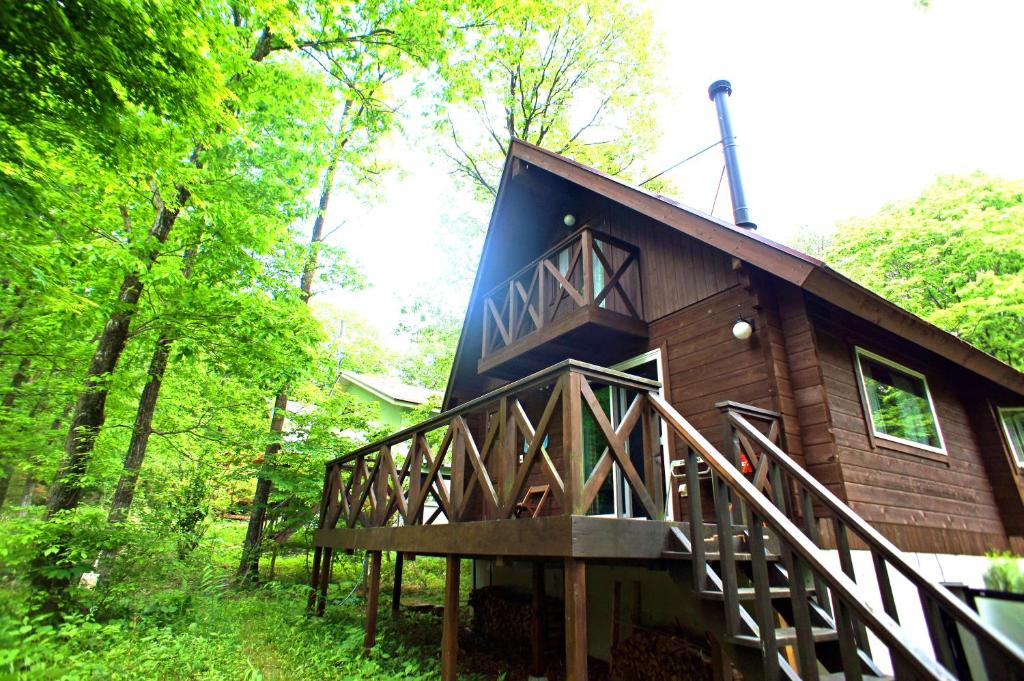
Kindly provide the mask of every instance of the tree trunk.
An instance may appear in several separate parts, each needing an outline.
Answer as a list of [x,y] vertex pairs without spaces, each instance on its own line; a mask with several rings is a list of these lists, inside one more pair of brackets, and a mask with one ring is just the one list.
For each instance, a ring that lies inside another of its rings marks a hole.
[[[272,485],[272,481],[262,473],[258,478],[253,500],[250,510],[250,515],[237,576],[244,581],[250,578],[254,580],[258,579],[259,565],[263,531]],[[283,430],[288,401],[286,388],[282,388],[276,396],[270,429],[272,434],[279,435]],[[273,457],[282,446],[278,440],[266,445],[263,464],[264,471],[270,466]]]
[[[323,238],[323,229],[341,153],[347,141],[348,132],[346,128],[351,102],[346,100],[343,108],[333,151],[326,170],[317,212],[312,229],[309,248],[303,269],[300,284],[302,300],[308,304],[312,291],[313,282],[318,265],[319,245]],[[259,578],[259,561],[267,510],[272,486],[272,482],[261,473],[257,482],[237,575],[242,580]],[[271,425],[271,433],[278,436],[282,431],[288,402],[286,386],[277,394]],[[273,464],[272,459],[280,448],[280,442],[274,442],[266,447],[263,465],[265,470]]]
[[138,404],[134,426],[127,453],[124,460],[123,467],[108,515],[108,521],[112,523],[120,522],[126,517],[132,503],[137,482],[152,430],[152,423],[172,343],[170,337],[162,336],[158,339],[148,370],[148,380],[144,387]]
[[[22,358],[12,376],[10,389],[2,400],[2,412],[0,412],[0,422],[6,422],[8,413],[13,407],[18,395],[18,391],[27,379],[30,360],[26,358]],[[15,469],[14,461],[9,461],[3,466],[3,471],[0,475],[0,508],[3,507]]]
[[[76,405],[65,444],[65,456],[48,494],[46,517],[50,518],[57,512],[76,508],[81,498],[80,479],[84,474],[100,429],[105,422],[105,404],[108,392],[102,378],[114,370],[127,341],[129,326],[143,289],[142,281],[132,272],[125,277],[119,295],[120,309],[112,314],[104,329],[90,365],[84,387]],[[181,209],[191,197],[191,191],[183,185],[177,185],[176,206],[171,210],[164,204],[154,184],[154,206],[156,213],[149,234],[161,244],[165,243]],[[251,61],[260,62],[271,52],[272,30],[266,26],[250,56]],[[199,156],[204,147],[201,141],[195,147],[190,158],[194,165],[199,166]],[[153,265],[160,252],[155,249],[148,254],[147,269]]]
[[[65,455],[48,494],[46,515],[47,519],[59,512],[77,507],[82,493],[80,481],[84,474],[99,432],[105,421],[105,405],[108,394],[105,377],[113,372],[127,341],[130,323],[144,286],[136,273],[125,275],[118,298],[120,306],[107,322],[91,361],[83,389],[76,403],[65,445]],[[149,234],[161,244],[165,243],[182,206],[189,200],[189,189],[179,185],[177,189],[177,207],[170,209],[163,203],[154,185],[154,203],[156,214]],[[151,267],[160,254],[155,248],[147,256],[147,268]]]
[[30,473],[27,475],[23,485],[23,489],[20,501],[20,505],[23,509],[21,514],[24,515],[24,509],[32,504],[36,482],[34,475]]

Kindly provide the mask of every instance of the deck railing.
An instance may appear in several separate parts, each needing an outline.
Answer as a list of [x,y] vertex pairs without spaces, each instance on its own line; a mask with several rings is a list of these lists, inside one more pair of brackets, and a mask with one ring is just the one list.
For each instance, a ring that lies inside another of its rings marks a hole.
[[576,310],[591,306],[619,313],[637,320],[643,320],[643,309],[638,250],[635,246],[585,225],[483,296],[483,358],[563,319]]
[[[719,535],[731,536],[736,526],[747,533],[753,545],[765,525],[779,534],[781,558],[792,583],[792,607],[798,641],[800,678],[818,679],[811,627],[830,617],[837,628],[845,678],[862,679],[862,653],[869,651],[869,630],[889,651],[896,678],[1024,679],[1024,651],[981,621],[978,615],[946,588],[923,575],[903,553],[782,450],[779,445],[752,424],[741,408],[725,405],[726,456],[712,450],[703,439],[676,418],[666,418],[689,444],[687,458],[704,460],[722,477],[720,505],[733,501],[732,511],[718,514]],[[900,615],[922,615],[937,664],[909,648],[899,631]],[[842,574],[834,574],[816,550],[823,546],[820,527],[824,522],[830,526]],[[857,580],[850,541],[856,541],[870,553],[874,574]],[[753,549],[755,590],[769,594],[765,567]],[[753,481],[740,483],[735,474],[743,454],[754,468]],[[760,632],[774,630],[770,608],[762,607],[757,613]],[[722,562],[721,582],[735,588],[735,566]],[[696,582],[706,589],[707,562],[700,560],[694,573]],[[889,579],[893,571],[905,580],[896,594]],[[865,596],[882,603],[882,614],[867,605]],[[672,408],[658,403],[664,413]]]
[[[657,420],[647,396],[660,387],[657,382],[572,360],[567,360],[328,463],[321,502],[319,528],[324,529],[427,524],[517,518],[531,488],[541,488],[546,493],[545,508],[530,513],[585,515],[607,484],[615,463],[643,517],[665,519],[665,466]],[[313,555],[313,588],[326,586],[332,549],[317,547]],[[622,391],[630,398],[627,407],[610,415],[608,396],[612,390]],[[436,509],[427,515],[428,498],[436,502]],[[588,428],[588,443],[584,444],[584,421]]]
[[[670,438],[679,457],[669,469],[686,477],[688,523],[668,527],[680,550],[667,549],[662,558],[689,564],[692,592],[721,603],[726,637],[734,644],[759,649],[765,679],[820,679],[838,672],[851,681],[883,675],[871,653],[886,649],[897,679],[1024,679],[1024,652],[989,628],[948,590],[924,576],[897,549],[784,452],[778,444],[777,424],[765,434],[748,420],[768,413],[726,403],[724,455],[658,394],[658,383],[615,371],[568,360],[327,464],[319,528],[431,524],[437,517],[424,517],[425,499],[432,496],[448,521],[514,518],[528,480],[542,481],[552,500],[545,513],[583,515],[589,511],[616,465],[647,518],[665,519],[663,436]],[[909,582],[911,598],[920,601],[934,655],[916,647],[899,620],[907,593],[895,594],[888,578],[891,569]],[[323,613],[333,549],[319,545],[314,552],[309,607]],[[868,548],[874,564],[875,579],[855,581],[850,535]],[[841,569],[835,571],[818,535],[821,519],[832,524]],[[600,396],[614,387],[628,397],[611,414]],[[710,481],[714,508],[706,509],[700,484]],[[968,662],[967,648],[982,661],[983,669]],[[716,527],[713,539],[705,534],[709,523]],[[637,441],[643,460],[635,466]]]

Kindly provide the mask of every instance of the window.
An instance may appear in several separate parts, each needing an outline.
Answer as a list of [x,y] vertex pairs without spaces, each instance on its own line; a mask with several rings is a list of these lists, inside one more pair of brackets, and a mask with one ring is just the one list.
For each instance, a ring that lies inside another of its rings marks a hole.
[[1018,465],[1024,469],[1024,407],[1021,408],[1003,408],[999,409],[999,416],[1013,455]]
[[926,381],[923,375],[870,352],[856,348],[856,365],[874,435],[879,438],[903,443],[941,453],[945,453],[937,418]]

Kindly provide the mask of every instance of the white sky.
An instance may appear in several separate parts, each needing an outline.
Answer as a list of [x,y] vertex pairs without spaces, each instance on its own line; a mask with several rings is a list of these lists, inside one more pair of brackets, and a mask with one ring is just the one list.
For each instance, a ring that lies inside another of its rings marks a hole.
[[[933,0],[930,10],[918,9],[911,0],[823,0],[796,2],[649,0],[667,49],[662,70],[672,97],[656,103],[663,136],[650,167],[663,169],[718,139],[717,120],[706,90],[711,82],[724,77],[734,84],[730,103],[742,174],[752,215],[762,233],[777,240],[790,241],[803,227],[821,231],[848,217],[871,214],[887,202],[915,196],[939,174],[979,170],[1010,177],[1024,177],[1024,52],[1020,32],[1024,24],[1024,2],[1009,0]],[[469,263],[455,262],[442,237],[446,218],[469,210],[485,221],[490,210],[453,185],[445,162],[436,156],[427,136],[389,142],[388,153],[404,173],[385,179],[378,203],[368,207],[349,200],[334,203],[327,224],[347,220],[334,239],[358,259],[374,288],[357,294],[326,294],[333,304],[360,312],[389,336],[399,318],[402,303],[417,295],[436,294],[453,310],[464,310],[469,288],[451,285],[450,272]],[[721,151],[716,149],[668,174],[684,203],[709,211],[722,167]],[[714,214],[732,220],[727,186],[723,186]]]

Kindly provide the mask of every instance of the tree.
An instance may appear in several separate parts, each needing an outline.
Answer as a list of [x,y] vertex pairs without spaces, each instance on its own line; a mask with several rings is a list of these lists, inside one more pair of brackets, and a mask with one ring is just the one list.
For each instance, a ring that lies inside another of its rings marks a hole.
[[455,165],[457,173],[471,182],[482,198],[493,198],[511,136],[543,146],[616,176],[638,170],[637,161],[652,148],[656,138],[651,101],[656,98],[656,57],[659,53],[649,14],[617,0],[557,1],[535,0],[501,5],[495,12],[493,20],[509,29],[482,32],[452,59],[445,73],[448,96],[455,104],[441,108],[441,127],[450,140],[444,152]]
[[1024,370],[1024,181],[1000,179],[979,174],[940,177],[916,199],[884,206],[875,216],[842,222],[821,250],[825,260],[842,273],[914,313],[1017,368]]

